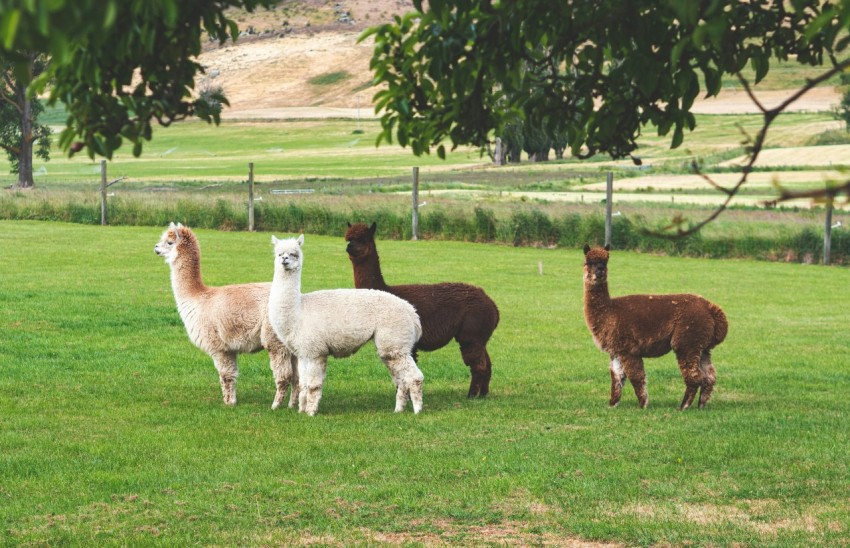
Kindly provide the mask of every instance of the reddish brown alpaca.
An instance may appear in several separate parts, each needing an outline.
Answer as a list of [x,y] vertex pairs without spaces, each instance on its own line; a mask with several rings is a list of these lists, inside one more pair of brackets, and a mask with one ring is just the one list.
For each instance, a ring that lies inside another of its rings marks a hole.
[[686,388],[679,410],[687,409],[692,403],[696,393],[700,389],[699,408],[703,408],[711,396],[716,379],[715,369],[711,361],[710,351],[725,339],[728,329],[728,322],[721,308],[699,296],[691,294],[651,295],[633,295],[611,298],[608,291],[607,279],[608,247],[592,249],[585,244],[584,285],[584,313],[586,322],[597,346],[610,355],[611,397],[609,404],[613,407],[619,403],[624,381],[627,377],[633,386],[641,408],[646,407],[648,400],[643,358],[658,357],[674,350]]
[[458,341],[464,363],[470,368],[471,380],[468,397],[488,395],[492,364],[485,346],[499,322],[499,313],[495,304],[481,288],[461,283],[446,283],[388,286],[382,276],[378,254],[374,239],[376,223],[368,227],[363,223],[349,224],[345,237],[348,242],[346,249],[353,266],[355,287],[387,291],[411,303],[416,309],[421,321],[422,335],[414,350],[414,359],[417,350],[432,351],[443,347],[453,339]]

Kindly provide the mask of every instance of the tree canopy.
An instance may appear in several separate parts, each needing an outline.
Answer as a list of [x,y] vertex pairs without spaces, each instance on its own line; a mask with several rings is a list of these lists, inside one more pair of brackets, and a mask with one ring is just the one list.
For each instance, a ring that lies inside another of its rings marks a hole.
[[109,158],[125,139],[133,143],[133,154],[140,155],[144,141],[151,138],[153,122],[164,125],[193,116],[218,124],[220,111],[215,105],[227,102],[222,95],[200,97],[194,90],[195,76],[204,72],[197,60],[205,40],[237,39],[237,24],[227,16],[226,10],[234,6],[250,10],[271,4],[273,0],[214,0],[206,2],[182,0],[0,0],[0,57],[18,62],[17,79],[26,79],[22,58],[15,52],[32,51],[48,54],[52,60],[49,70],[30,84],[30,94],[49,89],[49,102],[62,101],[68,110],[67,128],[60,134],[59,145],[72,153],[84,148],[90,156],[100,155]]
[[[823,76],[804,86],[800,93],[850,66],[850,59],[839,59],[850,43],[850,0],[749,0],[614,0],[549,2],[541,0],[428,0],[413,0],[416,11],[366,31],[360,39],[374,36],[375,44],[371,65],[377,83],[385,85],[375,96],[383,130],[378,139],[409,146],[416,155],[435,151],[443,157],[445,144],[486,146],[519,118],[550,135],[565,135],[572,155],[581,158],[603,153],[615,158],[631,157],[637,162],[637,140],[645,128],[652,127],[662,136],[670,135],[671,147],[678,147],[696,123],[691,109],[698,95],[713,96],[720,92],[723,75],[736,75],[746,90],[765,77],[774,61],[790,61],[824,68]],[[755,160],[771,121],[788,105],[775,109],[760,108],[765,118],[764,131],[754,138],[749,149]],[[740,73],[748,66],[754,70],[754,82],[747,82]],[[734,194],[738,187],[723,190]]]

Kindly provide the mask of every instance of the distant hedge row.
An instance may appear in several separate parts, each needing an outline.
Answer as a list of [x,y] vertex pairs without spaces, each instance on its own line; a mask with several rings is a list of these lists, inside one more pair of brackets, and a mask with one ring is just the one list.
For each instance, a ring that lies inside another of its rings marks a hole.
[[[516,211],[508,218],[497,218],[493,211],[478,207],[471,216],[431,209],[421,213],[419,224],[420,238],[502,243],[517,246],[540,246],[581,247],[584,243],[597,244],[604,242],[604,217],[600,214],[567,214],[554,218],[536,209]],[[612,246],[616,248],[683,256],[718,257],[746,257],[759,259],[821,262],[823,253],[823,231],[804,226],[795,232],[783,231],[770,237],[745,236],[720,238],[708,238],[698,234],[682,239],[669,240],[647,235],[644,228],[624,217],[614,217],[612,231]],[[410,216],[382,209],[354,214],[317,205],[273,204],[258,202],[255,208],[255,230],[295,233],[302,232],[339,236],[343,235],[348,222],[377,222],[380,237],[408,240],[412,232]],[[179,221],[192,227],[234,231],[247,230],[248,214],[244,205],[222,199],[209,202],[185,199],[167,203],[155,203],[129,198],[116,198],[109,203],[108,218],[111,225],[163,226],[172,221]],[[100,205],[96,200],[68,203],[51,200],[16,200],[12,194],[0,198],[0,218],[10,220],[46,220],[88,224],[100,224]],[[831,261],[838,264],[850,264],[850,231],[833,231],[831,247]]]

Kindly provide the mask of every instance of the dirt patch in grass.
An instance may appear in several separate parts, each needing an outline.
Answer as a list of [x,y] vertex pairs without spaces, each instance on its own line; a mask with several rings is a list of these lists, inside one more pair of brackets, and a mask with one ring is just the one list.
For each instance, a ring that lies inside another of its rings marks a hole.
[[528,524],[512,521],[483,525],[467,525],[444,519],[430,522],[418,521],[410,524],[415,527],[427,526],[440,532],[378,532],[361,530],[366,537],[376,542],[394,545],[417,543],[426,546],[469,545],[532,546],[555,546],[571,548],[596,548],[625,546],[620,543],[604,543],[588,541],[576,538],[566,537],[552,533],[537,533],[528,530]]

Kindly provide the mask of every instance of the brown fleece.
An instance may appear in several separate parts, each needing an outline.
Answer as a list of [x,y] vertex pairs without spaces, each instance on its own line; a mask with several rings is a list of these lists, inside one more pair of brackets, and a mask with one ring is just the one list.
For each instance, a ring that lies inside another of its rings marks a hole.
[[585,244],[584,283],[584,313],[586,322],[597,346],[611,356],[611,406],[618,405],[623,383],[626,377],[633,385],[640,407],[646,407],[648,400],[643,359],[662,356],[674,350],[686,388],[679,410],[690,407],[698,388],[700,390],[699,407],[703,408],[711,396],[716,379],[710,351],[725,339],[728,329],[728,322],[721,308],[700,296],[691,294],[649,295],[631,295],[611,298],[608,291],[607,268],[610,248],[591,248]]
[[420,317],[423,332],[415,350],[430,351],[439,349],[454,339],[459,343],[463,361],[470,368],[471,380],[468,397],[488,395],[492,368],[492,362],[485,346],[499,322],[499,311],[494,302],[481,288],[462,283],[422,284],[387,286],[381,273],[380,262],[374,238],[376,227],[375,222],[369,227],[361,223],[349,224],[345,237],[348,242],[346,249],[353,267],[355,287],[382,290],[398,296],[412,304]]

